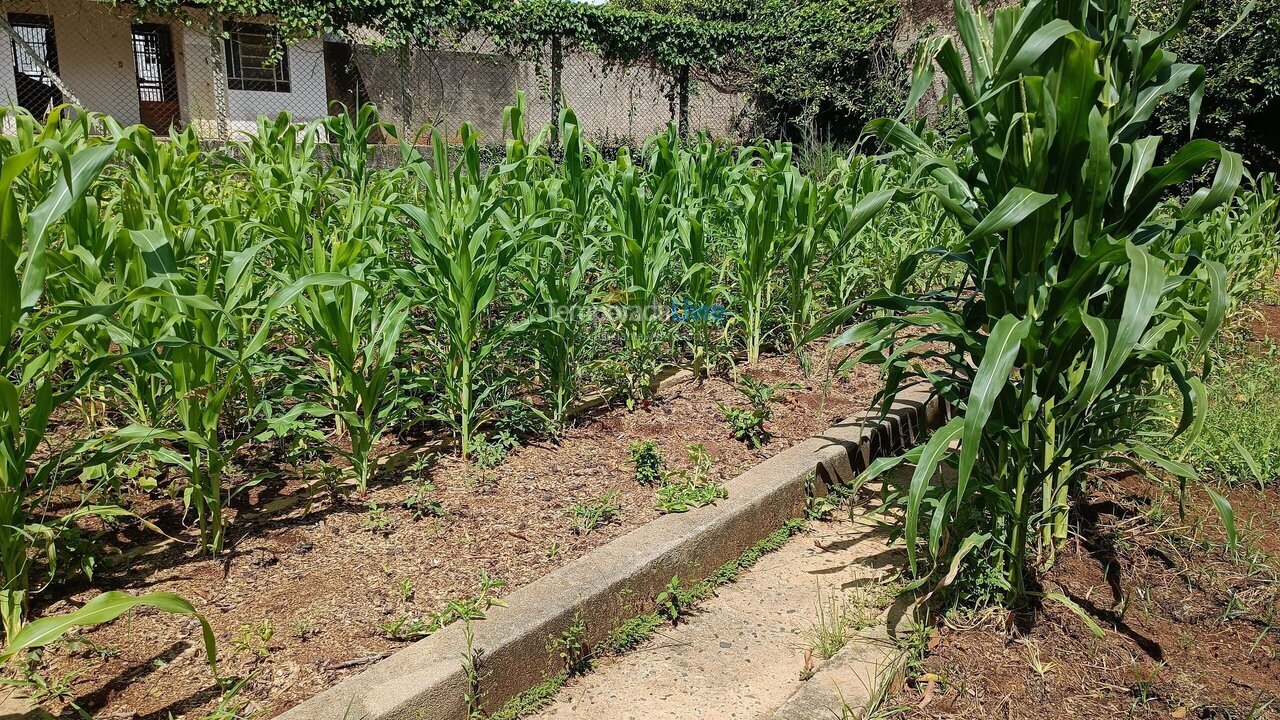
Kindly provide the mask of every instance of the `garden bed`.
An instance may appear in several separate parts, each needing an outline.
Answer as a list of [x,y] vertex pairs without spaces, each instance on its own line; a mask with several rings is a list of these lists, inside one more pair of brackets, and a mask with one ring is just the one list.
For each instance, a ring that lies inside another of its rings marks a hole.
[[[1280,717],[1280,489],[1276,469],[1274,395],[1280,362],[1273,345],[1280,340],[1280,305],[1264,304],[1250,308],[1236,354],[1210,378],[1210,405],[1205,434],[1188,457],[1233,507],[1239,547],[1232,553],[1216,509],[1205,491],[1191,484],[1185,514],[1180,513],[1173,482],[1163,487],[1128,471],[1099,478],[1096,490],[1080,510],[1081,525],[1043,581],[1043,590],[1061,592],[1081,607],[1106,633],[1097,639],[1079,617],[1059,603],[1049,601],[1015,616],[993,611],[966,620],[950,619],[923,640],[923,658],[906,674],[909,684],[887,699],[884,705],[912,718],[1041,718],[1166,717],[1211,719]],[[1251,449],[1252,464],[1237,456],[1245,445]]]
[[1075,600],[1106,631],[1103,640],[1095,637],[1077,615],[1054,601],[1015,616],[992,612],[966,622],[952,621],[932,632],[924,661],[909,673],[911,684],[886,702],[913,718],[1099,718],[1114,717],[1251,718],[1274,717],[1280,710],[1280,549],[1280,497],[1275,488],[1236,488],[1227,492],[1240,520],[1242,555],[1228,557],[1213,507],[1201,493],[1192,500],[1185,523],[1178,519],[1176,500],[1140,478],[1124,475],[1106,479],[1083,511],[1085,525],[1045,578],[1045,590],[1056,590]]
[[[637,484],[627,448],[635,440],[656,440],[670,468],[685,468],[685,446],[701,442],[713,459],[712,479],[725,479],[867,407],[877,385],[873,369],[860,369],[826,387],[825,369],[819,361],[807,376],[794,358],[768,358],[749,374],[770,382],[792,381],[803,387],[780,393],[769,443],[757,451],[730,437],[718,404],[745,406],[741,393],[724,377],[675,385],[641,410],[601,409],[583,418],[559,440],[527,443],[490,471],[468,470],[450,456],[421,467],[391,462],[368,493],[334,502],[328,495],[300,502],[305,489],[296,481],[255,488],[235,510],[242,518],[231,530],[231,547],[224,557],[204,560],[188,545],[167,541],[130,563],[98,569],[96,589],[167,590],[189,597],[213,625],[219,641],[221,674],[248,680],[232,702],[246,713],[274,716],[406,644],[413,638],[396,639],[388,629],[402,619],[401,632],[455,601],[473,599],[481,592],[481,574],[506,582],[492,594],[507,592],[658,516],[654,488]],[[140,611],[120,622],[83,632],[79,641],[46,652],[44,677],[70,677],[64,699],[45,702],[52,711],[66,711],[71,700],[95,717],[146,718],[204,714],[216,707],[223,695],[205,664],[194,624],[176,616]],[[618,518],[584,533],[574,531],[570,510],[616,492]],[[432,482],[443,515],[417,517],[402,505],[423,478]],[[93,592],[84,587],[40,609],[52,613],[88,599]],[[412,456],[406,447],[385,447],[383,457]],[[132,498],[140,505],[172,502],[155,496]]]

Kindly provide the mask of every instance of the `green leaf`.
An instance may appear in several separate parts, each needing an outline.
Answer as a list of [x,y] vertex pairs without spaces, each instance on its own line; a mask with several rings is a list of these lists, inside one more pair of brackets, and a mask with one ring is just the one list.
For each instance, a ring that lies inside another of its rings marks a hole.
[[959,436],[964,427],[963,418],[954,418],[944,426],[932,434],[922,450],[912,475],[906,507],[906,517],[904,525],[904,537],[909,563],[913,573],[917,572],[916,547],[922,505],[925,493],[942,460],[949,451],[951,443]]
[[1204,489],[1211,499],[1223,524],[1226,537],[1228,550],[1234,554],[1238,551],[1238,536],[1234,511],[1230,503],[1225,497],[1206,485]]
[[1009,375],[1021,349],[1021,343],[1028,335],[1031,325],[1030,318],[1019,319],[1011,315],[1006,315],[996,322],[986,343],[981,363],[973,380],[963,418],[963,434],[958,471],[956,503],[967,503],[966,489],[979,452],[984,430],[1000,394],[1009,382]]
[[1056,195],[1039,193],[1023,187],[1015,187],[1007,194],[998,203],[967,236],[969,240],[1005,231],[1015,226],[1034,212],[1056,198]]
[[94,597],[79,609],[68,613],[42,618],[28,624],[12,637],[8,645],[0,655],[0,662],[6,662],[19,653],[30,648],[42,647],[56,641],[74,627],[90,626],[108,623],[134,608],[140,606],[153,607],[165,612],[194,616],[202,626],[204,644],[210,665],[216,676],[216,643],[211,627],[205,618],[184,598],[170,592],[155,592],[137,596],[117,591],[109,591]]

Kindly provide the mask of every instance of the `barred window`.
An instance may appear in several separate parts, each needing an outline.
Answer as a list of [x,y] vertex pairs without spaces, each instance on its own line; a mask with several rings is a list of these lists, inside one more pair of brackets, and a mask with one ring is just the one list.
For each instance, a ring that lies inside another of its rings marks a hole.
[[229,89],[277,92],[290,92],[289,65],[288,51],[277,32],[265,25],[248,23],[228,22],[225,26],[227,33],[225,44],[228,84]]
[[38,116],[42,116],[52,106],[63,102],[62,94],[45,71],[46,67],[55,73],[60,72],[52,18],[45,15],[9,13],[8,22],[15,34],[25,42],[25,49],[17,42],[12,42],[14,75],[17,93],[17,104]]

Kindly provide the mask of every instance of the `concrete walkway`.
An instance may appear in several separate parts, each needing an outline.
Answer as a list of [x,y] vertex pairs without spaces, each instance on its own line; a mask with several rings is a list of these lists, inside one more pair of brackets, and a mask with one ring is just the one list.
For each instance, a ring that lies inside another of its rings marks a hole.
[[[746,719],[769,718],[805,685],[805,679],[822,669],[823,659],[811,653],[820,597],[825,606],[834,598],[847,598],[849,614],[878,613],[883,608],[866,606],[884,595],[876,582],[893,573],[898,556],[887,548],[881,533],[846,519],[811,523],[811,531],[794,536],[782,549],[765,557],[701,606],[697,613],[677,627],[664,626],[652,640],[621,657],[603,660],[591,674],[571,680],[550,705],[532,717],[560,720],[639,720]],[[866,666],[864,674],[875,675],[875,665]],[[824,672],[813,683],[830,675]]]

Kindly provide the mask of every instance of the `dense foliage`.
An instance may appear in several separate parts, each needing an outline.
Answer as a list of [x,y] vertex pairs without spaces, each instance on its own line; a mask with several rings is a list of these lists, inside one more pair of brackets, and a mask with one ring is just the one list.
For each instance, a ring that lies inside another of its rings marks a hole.
[[[762,3],[739,0],[633,0],[603,5],[561,0],[511,2],[504,0],[357,0],[343,3],[266,0],[216,0],[196,4],[228,15],[274,15],[284,35],[296,38],[325,33],[341,35],[359,27],[376,32],[387,47],[428,45],[473,32],[492,40],[507,53],[538,56],[554,41],[595,52],[614,62],[651,61],[676,76],[691,68],[704,75],[744,84],[756,96],[761,131],[772,136],[812,132],[847,140],[866,120],[886,112],[900,100],[898,91],[900,63],[890,43],[897,14],[896,7],[866,0],[771,0]],[[141,0],[138,11],[185,14],[194,6],[175,0]]]
[[754,43],[757,30],[749,26],[563,0],[529,0],[521,3],[508,0],[352,0],[341,2],[277,0],[206,0],[194,3],[177,0],[141,0],[135,4],[140,12],[183,15],[193,8],[209,9],[224,15],[271,15],[284,36],[294,38],[331,34],[343,36],[358,27],[375,32],[388,47],[429,46],[443,39],[474,32],[490,39],[511,54],[541,53],[553,39],[597,53],[609,61],[651,60],[669,71],[692,67],[718,70],[728,59]]
[[[1280,170],[1280,3],[1276,0],[1198,0],[1186,31],[1171,39],[1167,48],[1184,61],[1204,65],[1207,71],[1204,98],[1196,135],[1216,140],[1242,155],[1255,172]],[[1189,128],[1188,115],[1181,110],[1185,103],[1167,102],[1160,107],[1156,116],[1162,133],[1187,140]],[[1168,25],[1177,15],[1182,4],[1174,0],[1137,0],[1135,10],[1152,26]]]
[[892,34],[898,15],[897,5],[859,0],[621,0],[620,6],[709,21],[726,21],[752,28],[757,37],[738,59],[757,100],[761,129],[769,134],[818,134],[824,139],[851,140],[866,121],[895,109],[901,103],[901,62],[892,46]]

